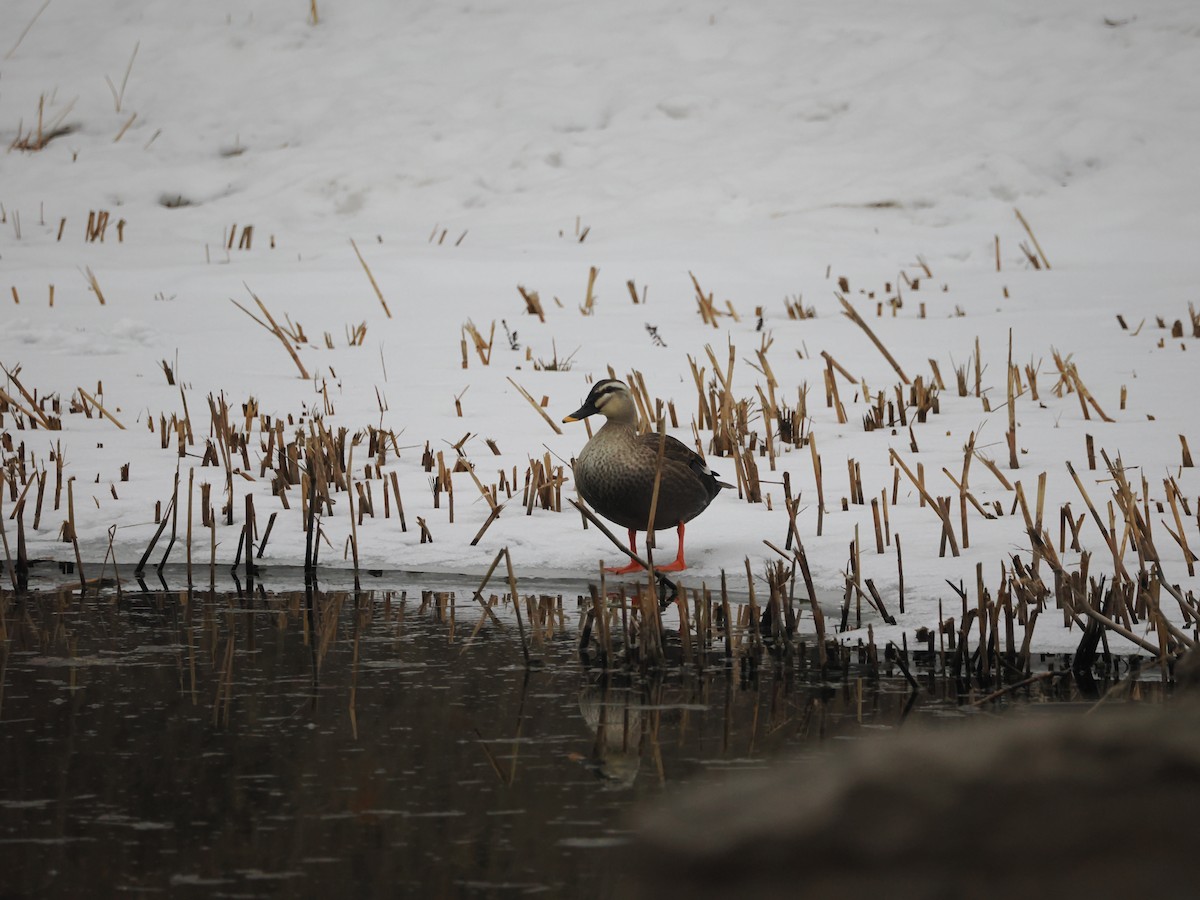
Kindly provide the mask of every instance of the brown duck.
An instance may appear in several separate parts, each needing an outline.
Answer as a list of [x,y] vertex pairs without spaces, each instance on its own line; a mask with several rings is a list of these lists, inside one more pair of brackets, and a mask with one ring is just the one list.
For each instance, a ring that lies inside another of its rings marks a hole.
[[[583,406],[562,420],[570,423],[598,413],[608,420],[584,447],[573,465],[578,493],[597,513],[628,530],[630,549],[636,553],[636,532],[647,530],[659,452],[658,434],[637,434],[637,408],[627,385],[617,379],[605,379],[594,384]],[[678,536],[677,558],[668,565],[654,567],[661,571],[680,571],[686,567],[683,544],[686,523],[705,510],[723,487],[733,487],[718,480],[717,474],[708,468],[701,457],[674,437],[666,436],[655,518],[652,528],[656,531],[676,527]],[[608,570],[620,574],[636,571],[642,567],[633,561],[623,568]]]

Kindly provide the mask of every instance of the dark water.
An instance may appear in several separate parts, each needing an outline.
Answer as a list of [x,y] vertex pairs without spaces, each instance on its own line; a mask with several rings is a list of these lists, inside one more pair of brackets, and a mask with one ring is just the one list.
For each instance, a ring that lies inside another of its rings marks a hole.
[[841,741],[916,719],[960,721],[973,715],[944,690],[922,691],[912,704],[903,680],[811,682],[794,670],[763,669],[752,678],[724,667],[676,669],[658,677],[604,676],[583,666],[576,651],[578,616],[573,598],[531,647],[541,666],[527,671],[511,616],[503,630],[488,621],[469,642],[481,610],[442,592],[316,592],[292,592],[242,598],[169,592],[79,597],[68,592],[3,598],[5,633],[0,684],[0,895],[5,897],[146,896],[194,897],[622,896],[631,811],[685,784],[764,764],[783,752],[827,752]]

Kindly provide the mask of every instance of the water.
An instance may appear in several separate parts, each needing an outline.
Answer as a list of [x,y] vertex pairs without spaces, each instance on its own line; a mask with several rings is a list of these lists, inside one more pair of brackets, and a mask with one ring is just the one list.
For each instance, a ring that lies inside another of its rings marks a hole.
[[457,592],[315,592],[284,592],[253,597],[163,591],[80,597],[67,591],[2,598],[7,641],[0,676],[0,896],[74,897],[84,895],[199,897],[621,896],[625,888],[624,854],[637,808],[685,784],[765,764],[782,753],[829,752],[839,741],[902,725],[908,716],[950,724],[974,717],[945,687],[911,697],[902,678],[813,683],[796,671],[765,668],[753,676],[720,667],[674,669],[659,677],[603,676],[580,663],[575,599],[549,619],[555,630],[531,639],[537,668],[526,670],[511,614],[502,629],[487,621],[471,641],[481,610]]

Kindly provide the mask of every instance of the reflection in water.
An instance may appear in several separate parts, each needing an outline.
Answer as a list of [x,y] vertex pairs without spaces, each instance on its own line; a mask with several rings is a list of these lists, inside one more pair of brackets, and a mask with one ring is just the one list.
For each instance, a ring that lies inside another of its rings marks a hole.
[[642,698],[630,688],[613,688],[606,684],[602,686],[588,685],[579,693],[579,709],[585,722],[595,737],[589,763],[597,774],[615,787],[627,788],[632,786],[639,771],[643,737]]
[[[0,859],[0,894],[44,897],[112,893],[183,897],[515,895],[542,892],[583,897],[616,897],[624,890],[623,848],[628,810],[698,778],[761,765],[783,752],[827,752],[840,739],[901,725],[911,702],[903,681],[808,683],[794,669],[765,669],[748,679],[720,667],[675,669],[655,678],[587,672],[576,657],[576,612],[555,610],[530,637],[544,666],[527,671],[510,618],[475,627],[479,606],[458,604],[453,592],[262,592],[250,597],[165,591],[82,598],[67,592],[0,599]],[[939,680],[912,710],[932,722],[965,717]]]

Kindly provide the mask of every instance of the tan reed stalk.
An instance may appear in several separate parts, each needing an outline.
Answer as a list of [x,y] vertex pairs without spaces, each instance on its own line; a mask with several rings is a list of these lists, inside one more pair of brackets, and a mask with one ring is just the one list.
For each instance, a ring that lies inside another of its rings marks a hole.
[[520,609],[520,599],[517,589],[517,584],[509,550],[506,546],[503,551],[506,562],[508,583],[517,620],[525,664],[527,669],[531,667],[531,661]]
[[119,421],[109,412],[91,395],[81,387],[77,387],[78,392],[88,403],[96,408],[104,417],[108,419],[120,429],[125,431],[125,426]]
[[522,395],[539,414],[546,423],[550,425],[554,432],[559,435],[563,434],[562,430],[554,420],[548,415],[543,407],[529,394],[527,390],[520,385],[509,375],[507,379]]
[[1005,490],[1010,491],[1014,490],[1013,486],[993,460],[983,456],[977,449],[973,454],[996,478],[1004,488]]
[[1014,207],[1014,212],[1017,218],[1032,242],[1042,263],[1047,270],[1051,269],[1051,266],[1037,239],[1027,221],[1020,211]]
[[898,363],[882,342],[875,334],[850,303],[840,294],[836,294],[846,316],[860,327],[897,373],[905,385],[911,384],[910,380]]
[[73,489],[74,475],[67,480],[68,498],[68,525],[71,535],[71,541],[73,546],[77,569],[79,573],[81,594],[84,592],[85,578],[79,546],[77,533],[73,499]]
[[893,448],[890,452],[890,457],[901,469],[918,490],[923,500],[930,505],[942,520],[944,538],[948,540],[954,557],[959,556],[958,545],[948,513],[944,508],[927,493],[923,478],[919,479],[912,472]]
[[263,322],[235,300],[230,299],[234,304],[262,327],[273,334],[282,344],[297,367],[302,377],[306,380],[310,377],[308,372],[301,361],[291,341],[263,303],[254,293],[250,291],[252,297],[266,318],[269,324]]

